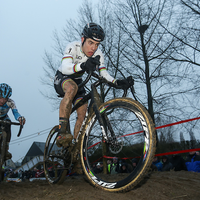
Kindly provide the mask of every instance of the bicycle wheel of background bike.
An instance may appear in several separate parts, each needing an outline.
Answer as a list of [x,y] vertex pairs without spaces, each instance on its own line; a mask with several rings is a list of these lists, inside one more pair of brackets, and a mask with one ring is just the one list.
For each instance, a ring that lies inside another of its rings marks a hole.
[[66,162],[68,157],[67,150],[62,147],[58,147],[56,144],[56,139],[58,135],[58,126],[55,126],[50,132],[47,138],[44,151],[44,161],[43,163],[45,176],[48,182],[53,184],[57,183],[60,184],[64,181],[69,168],[70,167],[68,163]]
[[[91,184],[106,191],[115,192],[124,192],[133,188],[141,182],[147,174],[152,163],[156,148],[156,137],[154,125],[152,120],[146,109],[137,101],[127,98],[118,98],[109,101],[100,106],[100,112],[109,128],[107,130],[108,142],[103,141],[102,131],[94,113],[90,116],[83,129],[83,132],[80,152],[83,169]],[[117,157],[119,161],[119,169],[127,167],[127,173],[123,173],[114,171],[110,174],[108,173],[107,160],[112,160],[113,157]],[[102,172],[92,167],[93,163],[103,162]],[[134,170],[132,166],[132,159],[137,159],[138,163]],[[111,131],[115,133],[115,136],[111,135]]]
[[3,131],[0,138],[0,182],[3,181],[4,176],[4,172],[2,168],[2,167],[4,163],[6,151],[6,133],[7,132]]

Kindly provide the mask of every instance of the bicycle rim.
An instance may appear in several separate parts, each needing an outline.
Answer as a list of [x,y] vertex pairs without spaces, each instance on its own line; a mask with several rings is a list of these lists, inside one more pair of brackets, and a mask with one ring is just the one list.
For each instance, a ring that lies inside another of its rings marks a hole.
[[71,155],[69,156],[67,151],[68,150],[61,147],[58,147],[56,144],[56,139],[58,135],[58,126],[55,126],[50,132],[46,141],[44,153],[44,160],[43,164],[44,168],[45,176],[48,182],[53,184],[58,183],[58,184],[62,183],[65,179],[65,178],[70,166],[68,162],[71,157]]
[[[100,114],[106,114],[107,118],[107,123],[111,125],[112,130],[108,130],[107,129],[108,143],[103,140],[101,128],[94,114],[90,117],[84,128],[81,147],[81,159],[84,171],[91,184],[102,189],[113,192],[122,192],[130,190],[140,183],[148,172],[148,171],[153,159],[156,147],[156,138],[154,125],[150,116],[144,107],[140,103],[128,98],[119,98],[108,101],[100,107]],[[117,166],[117,170],[114,170],[114,167],[108,167],[107,160],[113,160],[114,156],[118,158]],[[103,168],[99,170],[98,167],[92,168],[93,163],[101,164]],[[137,167],[133,168],[132,159],[137,159]],[[116,135],[114,136],[110,133],[113,131]],[[121,170],[126,168],[128,170]]]

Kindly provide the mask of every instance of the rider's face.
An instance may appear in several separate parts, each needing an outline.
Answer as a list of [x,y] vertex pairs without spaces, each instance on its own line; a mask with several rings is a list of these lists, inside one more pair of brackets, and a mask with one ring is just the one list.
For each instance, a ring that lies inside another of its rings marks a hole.
[[2,106],[6,103],[8,99],[6,98],[0,97],[0,106]]
[[[97,50],[100,43],[101,42],[97,42],[89,38],[87,38],[82,47],[82,50],[84,54],[88,57],[94,56],[93,55],[96,51]],[[82,44],[84,40],[84,37],[82,37],[81,40]]]

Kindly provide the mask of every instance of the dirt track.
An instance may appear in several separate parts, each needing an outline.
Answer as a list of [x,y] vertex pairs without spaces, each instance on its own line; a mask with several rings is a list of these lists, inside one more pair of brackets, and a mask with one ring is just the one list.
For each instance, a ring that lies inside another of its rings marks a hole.
[[0,184],[0,200],[10,200],[14,199],[21,200],[37,200],[41,199],[46,200],[53,200],[51,199],[62,200],[66,199],[75,200],[111,200],[115,199],[132,200],[171,200],[200,200],[200,173],[196,173],[183,171],[177,172],[172,171],[170,172],[153,172],[146,182],[139,187],[134,189],[129,192],[125,193],[113,193],[107,192],[97,189],[93,187],[85,180],[83,175],[68,177],[65,182],[61,185],[50,185],[45,181],[39,181],[29,182],[29,181],[18,183],[13,182],[5,183],[5,182]]

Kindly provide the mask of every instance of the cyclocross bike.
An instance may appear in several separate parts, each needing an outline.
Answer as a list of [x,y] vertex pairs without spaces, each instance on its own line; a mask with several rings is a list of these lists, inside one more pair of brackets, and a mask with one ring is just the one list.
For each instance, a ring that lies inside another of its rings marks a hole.
[[[80,101],[72,108],[72,113],[80,106],[89,101],[88,111],[87,113],[78,137],[78,142],[80,142],[80,158],[83,171],[91,184],[96,187],[111,192],[126,192],[133,188],[140,183],[149,172],[156,149],[156,137],[154,124],[146,108],[136,100],[125,97],[127,90],[125,90],[123,97],[111,99],[104,103],[102,103],[97,87],[104,83],[114,88],[118,87],[112,83],[108,82],[94,72],[88,72],[87,78],[85,80],[79,87],[84,86],[92,76],[98,79],[97,81],[91,85],[91,91]],[[73,145],[65,148],[56,146],[56,139],[58,136],[58,126],[53,127],[48,136],[46,141],[44,153],[44,170],[47,181],[52,184],[61,183],[65,180],[66,176],[73,164]],[[116,156],[120,160],[125,160],[130,167],[132,158],[137,158],[138,162],[137,167],[129,173],[108,174],[107,160],[111,159]],[[103,162],[103,173],[95,173],[95,171],[92,167],[93,163]],[[70,131],[70,125],[67,130]]]
[[3,163],[4,165],[6,160],[7,144],[7,134],[5,130],[5,126],[6,124],[9,125],[7,124],[14,125],[20,125],[20,126],[19,131],[17,136],[19,137],[21,133],[23,126],[22,124],[21,126],[20,123],[8,121],[9,120],[0,120],[0,182],[3,181],[4,175],[4,170],[2,169]]

